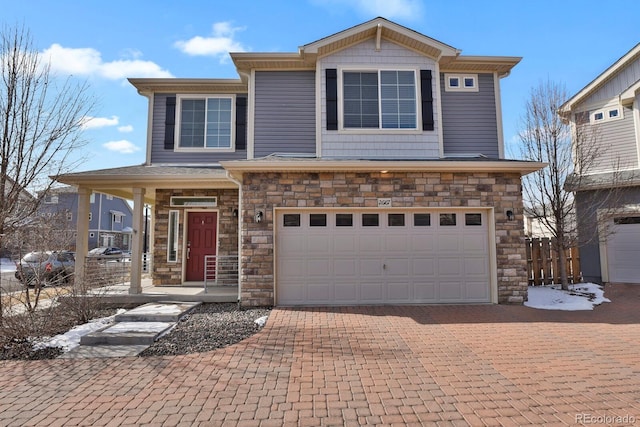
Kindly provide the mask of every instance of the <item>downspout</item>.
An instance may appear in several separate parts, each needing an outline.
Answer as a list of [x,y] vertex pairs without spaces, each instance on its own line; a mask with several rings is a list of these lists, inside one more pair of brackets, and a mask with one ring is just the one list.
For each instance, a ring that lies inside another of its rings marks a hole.
[[238,223],[238,292],[237,299],[239,305],[241,301],[242,280],[241,279],[242,240],[242,217],[242,183],[232,175],[230,171],[225,170],[227,179],[234,183],[238,186],[238,215],[237,219]]

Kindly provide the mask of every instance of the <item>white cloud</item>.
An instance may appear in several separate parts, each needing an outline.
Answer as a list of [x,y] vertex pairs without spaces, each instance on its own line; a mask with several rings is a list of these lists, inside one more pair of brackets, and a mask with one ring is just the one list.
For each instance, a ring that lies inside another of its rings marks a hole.
[[412,20],[422,16],[423,12],[423,0],[314,0],[316,4],[332,7],[347,6],[365,15],[372,16],[379,16],[390,19],[402,18]]
[[124,133],[128,133],[133,131],[133,126],[131,125],[126,125],[118,127],[118,131]]
[[116,152],[123,154],[131,154],[136,152],[141,149],[129,141],[125,140],[121,140],[119,141],[112,141],[102,144],[108,150]]
[[50,62],[52,71],[63,74],[90,76],[91,75],[113,80],[118,80],[130,77],[173,77],[169,71],[163,69],[158,65],[150,61],[145,61],[138,59],[127,59],[104,62],[99,51],[92,48],[67,48],[57,44],[53,44],[42,53],[44,61]]
[[209,56],[219,58],[220,62],[225,62],[228,58],[227,54],[230,52],[242,52],[246,51],[245,47],[238,41],[234,40],[235,32],[244,30],[244,27],[233,27],[230,22],[219,22],[213,24],[212,36],[206,37],[200,36],[196,36],[188,40],[181,40],[174,43],[174,46],[184,53],[193,56]]
[[85,116],[82,121],[82,128],[86,130],[87,129],[94,129],[112,126],[115,126],[119,124],[119,118],[116,116],[111,116],[111,118],[101,117],[97,117]]

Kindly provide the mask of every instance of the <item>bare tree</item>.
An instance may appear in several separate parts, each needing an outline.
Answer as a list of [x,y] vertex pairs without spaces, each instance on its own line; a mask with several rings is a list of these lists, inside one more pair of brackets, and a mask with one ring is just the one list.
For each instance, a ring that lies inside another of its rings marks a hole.
[[28,197],[28,190],[36,189],[46,192],[52,184],[50,177],[72,170],[76,164],[71,155],[86,143],[82,138],[82,124],[94,103],[89,95],[86,83],[74,83],[72,76],[60,80],[53,75],[48,61],[34,47],[29,32],[23,27],[4,27],[0,34],[0,238],[9,234],[22,225],[37,210],[40,199]]
[[[526,103],[519,136],[520,142],[520,158],[535,161],[548,163],[548,167],[523,177],[523,185],[524,201],[531,215],[552,233],[552,244],[558,256],[558,264],[562,289],[568,290],[568,281],[565,251],[577,243],[577,222],[575,216],[575,195],[564,186],[568,179],[574,181],[598,163],[599,151],[597,130],[587,127],[588,122],[580,121],[573,126],[559,114],[559,109],[568,98],[565,87],[547,80],[533,88]],[[574,175],[574,171],[581,172]]]

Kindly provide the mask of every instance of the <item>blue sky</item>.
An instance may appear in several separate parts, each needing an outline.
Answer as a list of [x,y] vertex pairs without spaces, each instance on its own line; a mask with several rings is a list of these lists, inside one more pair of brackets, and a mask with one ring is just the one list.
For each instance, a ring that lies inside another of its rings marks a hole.
[[145,161],[147,101],[125,80],[129,77],[236,78],[236,73],[227,51],[296,52],[298,47],[379,16],[389,19],[461,50],[463,55],[522,56],[523,60],[502,83],[503,120],[505,139],[509,144],[516,140],[524,105],[531,88],[546,79],[565,84],[569,93],[574,94],[640,41],[640,1],[622,0],[610,3],[588,0],[521,1],[515,0],[460,1],[434,0],[300,0],[172,1],[114,0],[108,1],[28,0],[20,2],[4,2],[0,23],[11,26],[24,24],[30,31],[36,47],[50,56],[53,68],[58,75],[70,75],[88,82],[98,103],[85,136],[89,142],[83,154],[88,158],[77,171],[141,164]]

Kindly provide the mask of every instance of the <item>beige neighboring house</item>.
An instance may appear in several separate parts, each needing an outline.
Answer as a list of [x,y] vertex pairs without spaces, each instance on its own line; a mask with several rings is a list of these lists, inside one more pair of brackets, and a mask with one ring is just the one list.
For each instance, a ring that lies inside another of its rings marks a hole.
[[525,235],[530,238],[551,238],[554,236],[546,223],[533,215],[525,208],[524,215],[524,221]]
[[[90,193],[100,192],[133,200],[132,275],[130,294],[140,293],[143,205],[153,205],[153,285],[201,286],[211,267],[234,258],[239,271],[238,300],[244,306],[494,303],[523,304],[527,296],[521,176],[540,169],[544,164],[505,159],[501,104],[501,80],[507,77],[522,58],[506,56],[464,56],[461,50],[383,18],[377,18],[301,46],[295,53],[248,52],[230,53],[238,73],[238,79],[140,78],[128,80],[149,102],[147,157],[143,165],[61,175],[59,181],[79,187],[79,218],[87,217]],[[88,222],[78,221],[78,253],[86,253]],[[221,262],[204,262],[218,256]]]

